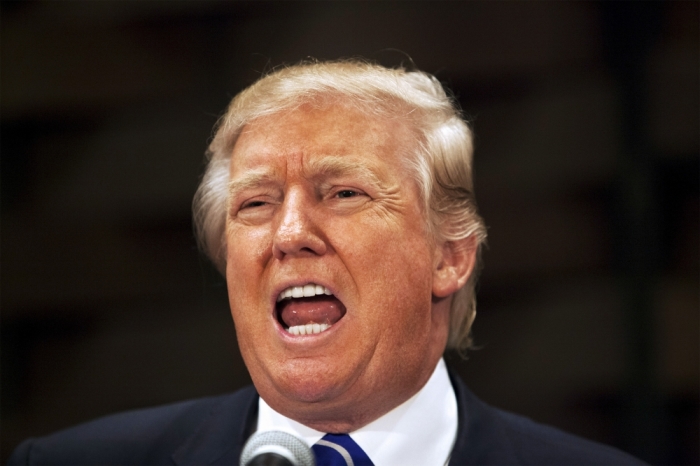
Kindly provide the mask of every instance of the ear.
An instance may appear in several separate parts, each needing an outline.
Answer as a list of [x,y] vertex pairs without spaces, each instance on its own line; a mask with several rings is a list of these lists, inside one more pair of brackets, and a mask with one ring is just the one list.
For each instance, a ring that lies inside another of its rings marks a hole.
[[476,262],[477,246],[476,240],[472,235],[471,237],[456,241],[447,241],[437,247],[437,251],[436,264],[433,273],[433,295],[439,298],[444,298],[454,293],[464,286],[471,275]]

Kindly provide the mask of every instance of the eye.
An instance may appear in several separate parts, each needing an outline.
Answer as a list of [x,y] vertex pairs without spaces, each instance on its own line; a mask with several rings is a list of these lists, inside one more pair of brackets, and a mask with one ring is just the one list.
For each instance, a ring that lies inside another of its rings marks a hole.
[[360,194],[356,191],[346,189],[337,192],[336,195],[339,198],[349,198],[354,197],[359,195]]
[[250,201],[245,203],[241,206],[241,210],[249,208],[253,208],[263,206],[267,203],[266,202],[257,200],[253,201]]

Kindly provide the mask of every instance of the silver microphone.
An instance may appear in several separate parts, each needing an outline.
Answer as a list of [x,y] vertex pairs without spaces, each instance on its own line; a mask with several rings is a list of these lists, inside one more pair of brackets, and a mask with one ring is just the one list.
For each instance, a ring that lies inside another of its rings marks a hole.
[[315,466],[315,457],[310,447],[302,440],[289,433],[278,431],[266,431],[256,433],[249,438],[242,451],[240,462],[240,466]]

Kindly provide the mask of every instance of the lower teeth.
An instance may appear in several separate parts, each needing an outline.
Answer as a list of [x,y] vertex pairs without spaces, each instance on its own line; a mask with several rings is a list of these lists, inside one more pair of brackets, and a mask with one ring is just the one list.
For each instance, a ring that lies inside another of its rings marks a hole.
[[328,329],[331,325],[323,323],[324,324],[310,323],[309,324],[290,327],[286,330],[290,333],[294,335],[304,335],[317,334],[322,332]]

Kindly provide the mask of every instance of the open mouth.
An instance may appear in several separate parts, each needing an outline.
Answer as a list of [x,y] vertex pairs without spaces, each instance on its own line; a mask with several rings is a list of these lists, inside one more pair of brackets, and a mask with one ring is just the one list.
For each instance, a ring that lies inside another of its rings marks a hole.
[[293,286],[282,291],[277,298],[276,309],[276,315],[279,322],[286,331],[293,335],[310,335],[324,332],[343,317],[346,312],[345,306],[326,288],[320,285],[310,283],[303,286]]

